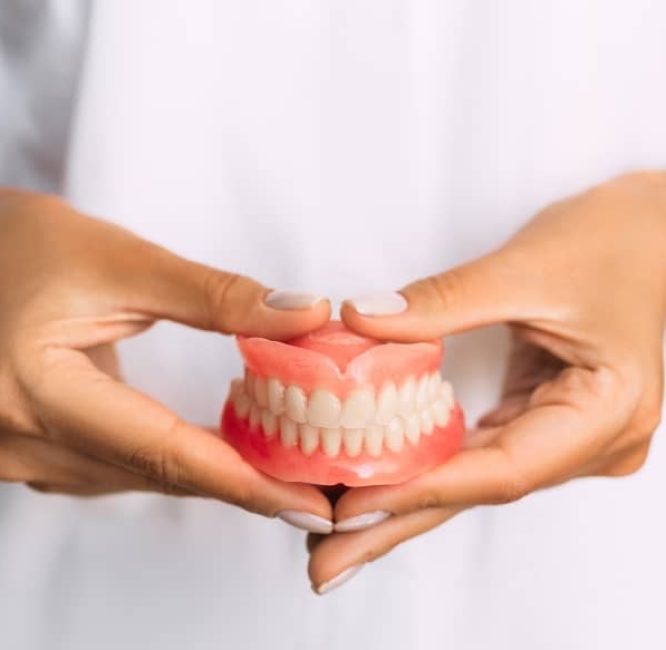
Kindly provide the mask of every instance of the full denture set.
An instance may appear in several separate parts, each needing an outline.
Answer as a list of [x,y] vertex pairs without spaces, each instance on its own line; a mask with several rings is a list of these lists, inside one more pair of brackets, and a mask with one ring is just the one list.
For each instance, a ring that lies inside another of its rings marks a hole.
[[443,380],[439,372],[442,356],[441,342],[405,344],[383,343],[354,334],[336,321],[320,330],[288,343],[239,336],[239,345],[246,364],[245,379],[234,380],[223,414],[223,435],[251,463],[264,472],[283,480],[329,485],[338,483],[357,485],[398,483],[444,461],[460,446],[463,429],[462,412],[454,400],[451,385]]

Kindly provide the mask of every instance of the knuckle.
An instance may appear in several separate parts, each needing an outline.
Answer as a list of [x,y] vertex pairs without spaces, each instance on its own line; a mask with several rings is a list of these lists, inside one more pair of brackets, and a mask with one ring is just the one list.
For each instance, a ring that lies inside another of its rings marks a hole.
[[644,445],[629,455],[624,457],[620,460],[613,463],[604,469],[602,475],[609,477],[616,477],[618,478],[630,476],[639,472],[645,465],[649,456],[649,445]]
[[444,310],[452,309],[457,301],[463,301],[464,283],[460,274],[457,269],[452,269],[442,274],[428,277],[422,281],[424,290],[435,297],[440,307]]
[[211,330],[217,330],[223,333],[230,333],[232,328],[229,321],[229,315],[225,313],[226,311],[225,307],[229,301],[230,296],[242,281],[244,277],[239,274],[229,273],[222,273],[211,268],[204,276],[204,281],[203,296],[205,301],[204,310],[207,316],[207,321]]
[[[162,492],[169,493],[177,489],[183,479],[184,473],[180,453],[171,445],[166,443],[158,446],[153,445],[137,447],[132,450],[128,458],[129,466],[152,480]],[[172,435],[165,436],[165,440],[177,439],[177,429],[181,428],[180,422],[176,421],[172,426]]]

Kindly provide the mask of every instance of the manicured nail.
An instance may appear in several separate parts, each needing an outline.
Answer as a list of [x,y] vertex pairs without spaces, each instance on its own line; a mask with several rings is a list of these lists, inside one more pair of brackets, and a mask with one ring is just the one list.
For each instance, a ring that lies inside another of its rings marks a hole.
[[392,515],[391,513],[386,511],[373,511],[371,512],[363,513],[335,523],[334,528],[335,532],[350,532],[359,531],[373,526],[385,520]]
[[401,294],[394,292],[369,294],[356,297],[347,301],[360,315],[367,316],[383,316],[399,314],[407,309],[408,305],[407,301]]
[[295,527],[312,533],[323,534],[330,534],[333,530],[333,522],[318,515],[302,511],[292,510],[282,510],[277,516],[285,522]]
[[354,565],[344,570],[332,579],[317,586],[313,586],[315,593],[319,595],[323,595],[337,588],[349,580],[363,568],[364,564],[357,564],[359,565]]
[[304,310],[312,307],[325,298],[312,293],[297,291],[275,290],[268,293],[264,300],[265,304],[272,309],[283,310]]

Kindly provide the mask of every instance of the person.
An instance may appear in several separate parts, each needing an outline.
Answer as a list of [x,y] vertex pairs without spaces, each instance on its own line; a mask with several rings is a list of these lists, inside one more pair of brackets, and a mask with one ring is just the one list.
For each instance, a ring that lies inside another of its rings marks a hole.
[[[666,484],[663,449],[656,435],[663,396],[663,337],[666,314],[666,91],[661,80],[666,47],[661,32],[666,9],[647,0],[631,3],[380,3],[86,2],[45,0],[3,6],[0,65],[0,424],[0,639],[7,648],[227,647],[320,648],[662,648],[666,639],[659,618],[666,530],[655,503]],[[402,486],[351,489],[334,502],[313,486],[281,483],[258,473],[212,432],[230,379],[241,371],[232,333],[287,339],[325,324],[342,299],[341,318],[355,331],[385,340],[412,341],[448,336],[445,369],[467,410],[470,428],[464,451],[442,466]],[[308,582],[302,532],[272,521],[276,516],[308,532]],[[353,579],[360,566],[382,559]]]

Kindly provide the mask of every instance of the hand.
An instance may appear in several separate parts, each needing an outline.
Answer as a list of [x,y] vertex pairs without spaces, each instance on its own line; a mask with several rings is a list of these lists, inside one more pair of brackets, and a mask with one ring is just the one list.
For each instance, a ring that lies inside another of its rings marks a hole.
[[[637,471],[646,460],[651,436],[659,421],[663,388],[662,369],[663,334],[666,317],[666,174],[648,173],[628,175],[547,208],[499,250],[451,271],[413,283],[401,291],[409,308],[393,315],[370,316],[366,304],[348,302],[342,310],[346,325],[367,336],[404,341],[432,338],[496,323],[508,323],[515,341],[500,405],[480,421],[478,430],[470,433],[465,450],[440,467],[401,486],[360,488],[347,491],[335,505],[337,523],[369,512],[368,521],[381,519],[383,512],[392,516],[370,529],[311,540],[310,576],[315,586],[324,585],[351,567],[376,559],[402,542],[436,526],[475,504],[499,504],[515,501],[531,492],[583,476],[622,476]],[[400,306],[400,298],[395,296],[387,304]]]
[[330,519],[330,504],[318,490],[310,486],[289,485],[269,478],[247,465],[232,448],[208,431],[182,420],[161,404],[118,381],[112,344],[120,339],[137,334],[161,318],[212,331],[284,338],[298,336],[327,322],[331,306],[325,301],[313,300],[310,308],[274,309],[263,302],[268,290],[249,278],[226,273],[184,260],[115,226],[79,214],[56,197],[6,190],[0,192],[0,480],[24,482],[40,490],[85,495],[130,490],[151,490],[173,494],[195,494],[219,499],[271,517],[284,511],[299,511],[301,518],[321,524]]

